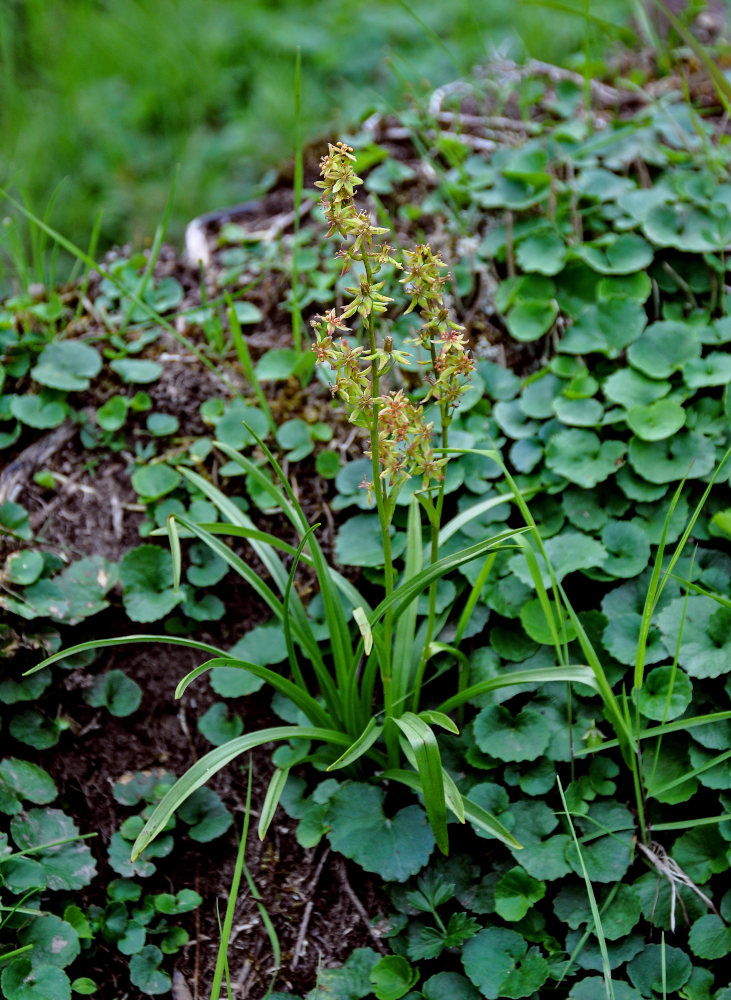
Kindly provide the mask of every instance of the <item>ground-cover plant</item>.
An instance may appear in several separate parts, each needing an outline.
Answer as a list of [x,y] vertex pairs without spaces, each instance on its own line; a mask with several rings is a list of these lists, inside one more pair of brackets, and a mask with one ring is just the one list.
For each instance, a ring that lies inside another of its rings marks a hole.
[[[457,732],[454,722],[438,709],[423,709],[421,695],[428,667],[437,655],[455,662],[452,704],[465,702],[466,660],[457,647],[437,641],[437,583],[452,569],[483,556],[515,537],[510,529],[440,558],[439,545],[447,456],[437,457],[426,409],[396,389],[383,393],[381,386],[394,361],[395,347],[387,334],[381,347],[376,341],[376,320],[389,303],[380,271],[395,264],[392,249],[379,239],[385,232],[355,207],[354,192],[360,181],[352,169],[352,150],[340,143],[322,161],[323,208],[332,229],[348,241],[340,252],[346,270],[358,265],[352,299],[339,314],[332,310],[317,324],[315,352],[334,374],[333,391],[345,401],[350,421],[367,429],[372,469],[363,486],[374,495],[384,563],[384,598],[376,607],[329,566],[276,459],[252,430],[279,481],[275,483],[250,459],[219,441],[218,448],[266,491],[301,536],[296,549],[255,528],[249,517],[201,475],[181,467],[182,474],[202,491],[229,523],[199,524],[174,512],[167,518],[176,588],[180,580],[182,559],[177,525],[199,538],[258,592],[279,620],[285,637],[291,680],[259,664],[219,654],[182,680],[178,693],[206,669],[240,668],[263,680],[289,699],[308,724],[276,728],[235,738],[211,752],[189,770],[158,806],[133,848],[138,854],[168,822],[172,813],[215,771],[247,749],[275,740],[300,740],[334,746],[338,751],[302,752],[330,769],[351,768],[353,774],[363,773],[363,764],[422,793],[429,830],[417,806],[400,810],[387,841],[408,830],[421,846],[397,873],[403,878],[426,860],[434,841],[447,852],[447,810],[518,847],[516,839],[484,809],[461,795],[442,763],[433,726]],[[430,372],[426,397],[440,426],[442,451],[447,448],[449,424],[472,367],[459,327],[449,319],[443,300],[443,264],[426,245],[406,254],[403,282],[422,321],[416,342],[427,353]],[[325,654],[293,584],[300,559],[315,568],[323,605],[329,649]],[[412,475],[422,486],[409,502],[405,567],[397,588],[391,539],[392,521],[398,495]],[[534,683],[557,678],[595,683],[590,671],[565,664],[557,673],[540,670],[477,685],[480,693],[510,683]],[[219,537],[221,533],[247,538],[268,571],[280,595]],[[286,776],[277,771],[259,827],[263,836],[284,787]],[[356,313],[363,320],[364,342],[355,347],[336,336]],[[370,801],[376,827],[384,827],[379,789],[353,790]],[[459,516],[461,526],[497,505],[493,500]],[[425,509],[430,535],[424,559],[419,507]],[[334,844],[353,820],[346,806],[341,826],[330,836]],[[418,626],[418,599],[423,594],[428,602],[425,620]],[[343,598],[360,630],[355,645]],[[288,572],[276,551],[284,551],[293,559]],[[385,749],[375,746],[382,735]]]
[[[608,258],[586,253],[584,244],[624,224],[613,200],[602,206],[577,196],[575,223],[562,237],[567,258],[549,293],[559,303],[553,327],[527,345],[520,376],[479,357],[459,407],[445,423],[451,451],[445,473],[423,495],[425,545],[416,543],[420,477],[382,484],[393,564],[395,581],[394,632],[413,610],[407,566],[416,551],[427,568],[431,558],[429,503],[448,512],[438,533],[439,563],[494,534],[506,534],[503,546],[423,585],[415,611],[412,676],[417,678],[432,613],[433,637],[419,704],[454,715],[462,733],[439,735],[439,760],[464,798],[480,806],[523,844],[521,850],[478,840],[450,817],[453,857],[430,862],[433,837],[416,805],[394,814],[394,779],[417,784],[418,767],[391,769],[383,731],[354,764],[346,782],[336,768],[315,787],[293,771],[301,761],[329,767],[340,751],[297,735],[275,751],[277,770],[261,824],[263,831],[279,795],[306,847],[326,836],[339,851],[401,886],[424,860],[428,865],[395,893],[391,961],[362,950],[341,970],[322,973],[319,996],[551,996],[579,1000],[608,995],[647,998],[676,994],[686,1000],[726,999],[722,964],[727,948],[728,791],[727,646],[729,566],[725,522],[727,467],[721,467],[702,511],[701,502],[728,443],[728,392],[722,384],[694,385],[694,360],[719,366],[727,345],[699,340],[724,329],[722,294],[707,297],[703,324],[679,278],[711,273],[719,261],[708,249],[673,258],[668,248],[651,240],[633,263],[645,273],[604,274]],[[358,593],[327,567],[323,594],[304,608],[297,573],[316,560],[313,536],[284,485],[285,475],[258,465],[261,445],[241,424],[251,409],[215,401],[205,413],[228,448],[225,477],[239,470],[257,507],[284,510],[298,537],[288,545],[256,530],[223,485],[215,497],[199,463],[162,463],[180,479],[148,504],[150,530],[174,513],[178,536],[196,535],[183,587],[204,589],[228,563],[222,538],[232,534],[236,551],[248,534],[270,562],[267,598],[274,618],[215,661],[210,678],[222,698],[279,676],[273,665],[289,659],[284,621],[308,695],[326,693],[312,702],[281,683],[273,704],[290,736],[296,726],[348,734],[351,747],[371,721],[356,701],[349,731],[325,677],[335,662],[330,648],[335,601],[341,602],[356,680],[371,669],[375,694],[382,691],[380,659],[385,623],[363,599],[386,580],[382,522],[360,481],[374,482],[372,456],[345,465],[337,475],[335,508],[358,510],[338,528],[336,560],[362,568]],[[484,191],[463,191],[482,237],[505,225],[505,249],[481,257],[499,282],[529,276],[537,258],[507,251],[546,223],[533,209],[477,209]],[[149,545],[130,559],[130,608],[175,598],[170,573],[173,561],[163,549]],[[409,300],[396,279],[382,287],[393,344],[384,378],[413,389],[418,382],[403,337],[418,335],[418,319],[393,317]],[[605,351],[590,339],[578,353],[571,338],[596,333],[604,313],[638,294],[629,314],[653,336]],[[561,138],[565,123],[543,130],[558,215],[566,213],[591,164],[591,156],[570,177]],[[707,165],[686,156],[685,124],[658,139],[661,113],[651,109],[644,123],[625,125],[624,141],[635,135],[685,164],[688,186]],[[242,745],[237,724],[221,703],[204,725],[222,760]],[[492,178],[499,197],[537,179],[515,153]],[[595,688],[536,681],[580,662]],[[320,345],[337,362],[367,341],[344,348],[337,336],[328,344],[326,322]],[[632,160],[606,170],[614,178],[636,183],[642,168]],[[442,459],[442,416],[430,398],[436,460]],[[372,657],[355,672],[357,635],[373,639]],[[350,374],[373,395],[372,360]],[[301,649],[318,646],[325,669],[321,681]],[[683,490],[676,492],[696,443],[699,447]],[[279,442],[289,453],[308,442],[286,436]],[[115,704],[114,678],[98,695]],[[578,401],[592,423],[575,424]],[[688,428],[695,436],[674,454]],[[558,771],[565,789],[563,800],[554,783]],[[708,157],[722,157],[709,137]],[[611,148],[617,135],[598,136]],[[125,831],[138,834],[138,818]]]

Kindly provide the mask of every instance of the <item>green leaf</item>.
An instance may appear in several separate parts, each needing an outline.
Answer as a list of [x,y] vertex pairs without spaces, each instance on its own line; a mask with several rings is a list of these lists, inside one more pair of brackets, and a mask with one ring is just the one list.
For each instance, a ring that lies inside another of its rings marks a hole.
[[715,874],[729,870],[729,861],[726,855],[728,848],[726,842],[716,827],[695,827],[686,831],[676,840],[673,850],[673,858],[697,885],[703,885]]
[[609,275],[626,275],[647,269],[653,260],[653,251],[649,244],[641,237],[633,233],[616,234],[609,233],[592,244],[584,244],[572,249],[572,255],[581,259],[598,273]]
[[34,380],[46,386],[67,391],[82,391],[89,388],[90,380],[98,374],[102,366],[102,359],[98,351],[89,345],[78,341],[54,341],[45,347],[31,373]]
[[725,353],[717,352],[712,352],[702,359],[694,359],[683,367],[683,377],[687,386],[692,389],[710,386],[728,385],[731,380],[731,356]]
[[315,465],[317,474],[325,479],[332,479],[336,478],[341,470],[341,461],[340,454],[334,450],[327,449],[317,453]]
[[[370,972],[381,956],[371,948],[356,948],[340,968],[322,970],[318,976],[318,986],[307,995],[307,1000],[362,1000],[371,994]],[[272,995],[271,1000],[275,1000],[276,995]]]
[[261,310],[254,304],[249,301],[238,300],[233,303],[233,308],[239,323],[242,325],[249,325],[257,323],[261,321],[263,317]]
[[495,910],[504,919],[508,921],[517,921],[522,919],[533,905],[545,896],[546,888],[545,882],[532,878],[521,866],[516,866],[504,874],[498,882],[495,891]]
[[58,809],[30,809],[11,820],[10,828],[13,839],[20,850],[24,850],[72,838],[70,842],[34,851],[33,857],[43,865],[46,874],[48,889],[54,891],[69,891],[78,890],[88,885],[96,873],[96,866],[89,848],[85,843],[78,840],[79,831],[73,820]]
[[601,534],[601,540],[607,551],[607,557],[601,564],[601,571],[614,577],[634,577],[643,571],[650,563],[650,545],[641,528],[631,522],[613,521],[605,526]]
[[179,420],[175,415],[163,413],[152,413],[147,416],[146,424],[147,430],[155,436],[159,437],[174,434],[179,430]]
[[196,789],[179,808],[178,814],[183,821],[189,825],[188,835],[196,842],[207,843],[223,835],[233,825],[233,816],[226,808],[220,797],[210,789],[204,787]]
[[498,1000],[528,997],[535,993],[548,979],[549,965],[536,948],[528,949],[528,942],[519,934],[511,930],[493,927],[485,929],[466,943],[463,951],[462,960],[467,975],[487,1000]]
[[198,907],[202,902],[202,896],[196,891],[189,889],[182,889],[175,895],[168,893],[157,894],[152,897],[152,902],[156,910],[161,913],[168,915],[175,915],[189,912]]
[[[0,505],[0,528],[11,532],[19,538],[26,541],[32,539],[32,531],[30,527],[28,511],[21,505],[9,500]],[[0,530],[0,536],[3,532]]]
[[686,421],[686,413],[682,406],[673,399],[660,399],[648,405],[634,406],[628,409],[626,416],[627,423],[631,430],[640,438],[645,441],[657,441],[670,437],[683,427]]
[[13,960],[3,970],[0,982],[5,1000],[71,1000],[71,988],[69,980],[63,970],[53,965],[41,965],[34,968],[29,960],[24,956]]
[[731,952],[731,930],[717,914],[710,913],[703,916],[693,924],[690,931],[689,940],[690,947],[693,953],[700,958],[710,960],[717,960],[723,958]]
[[562,423],[570,426],[585,427],[597,426],[601,423],[604,410],[602,405],[598,400],[589,398],[579,399],[572,399],[560,397],[554,402],[554,409],[556,416]]
[[136,492],[148,502],[159,499],[176,488],[181,483],[181,474],[165,463],[155,463],[138,468],[131,476],[131,481]]
[[410,712],[405,712],[402,716],[393,718],[394,723],[405,737],[411,750],[410,761],[418,772],[420,777],[426,811],[438,847],[444,854],[448,854],[448,836],[446,826],[445,780],[436,738],[430,726],[421,718]]
[[49,429],[59,426],[66,418],[70,409],[65,402],[47,398],[45,394],[39,395],[27,395],[14,397],[10,404],[10,412],[25,425],[38,429]]
[[665,991],[668,996],[675,994],[689,979],[692,969],[692,964],[686,953],[680,949],[666,944],[650,944],[628,964],[627,971],[632,982],[645,996],[651,996],[654,991],[661,994]]
[[75,561],[59,575],[55,577],[53,583],[65,600],[66,608],[64,615],[58,618],[69,624],[74,625],[108,607],[109,603],[104,597],[117,581],[116,567],[101,555],[94,555]]
[[644,442],[635,437],[630,441],[629,452],[629,461],[636,474],[651,483],[657,484],[674,482],[684,478],[692,479],[706,477],[712,470],[716,461],[716,452],[711,440],[698,432],[686,431],[660,441],[652,442]]
[[523,272],[535,272],[546,275],[555,275],[562,270],[566,256],[566,246],[563,240],[555,230],[535,227],[528,236],[519,243],[516,253],[516,261]]
[[254,371],[257,381],[279,381],[286,380],[298,370],[301,360],[301,355],[294,349],[277,349],[267,351],[256,364]]
[[681,669],[666,666],[653,669],[645,678],[643,686],[639,691],[633,690],[633,696],[643,717],[659,721],[671,720],[682,715],[690,704],[692,697],[692,687],[690,679]]
[[531,708],[525,708],[515,716],[504,705],[492,705],[480,711],[473,724],[475,740],[480,749],[498,759],[508,761],[535,760],[544,752],[551,738],[551,728],[542,714]]
[[287,452],[286,458],[292,462],[298,461],[312,453],[314,446],[310,425],[300,418],[296,418],[283,422],[277,430],[276,439],[279,446]]
[[130,980],[144,995],[157,995],[169,992],[172,985],[170,977],[160,968],[163,958],[162,952],[155,945],[147,945],[137,954],[131,956],[129,965],[130,971]]
[[721,676],[728,670],[731,653],[731,610],[719,607],[707,597],[692,595],[686,599],[678,598],[670,603],[657,617],[657,624],[661,632],[667,653],[673,655],[677,645],[682,621],[678,662],[692,678],[705,678]]
[[628,348],[627,357],[633,367],[651,378],[666,379],[676,371],[681,370],[700,355],[701,346],[698,340],[688,335],[688,328],[685,324],[671,321],[659,321],[648,326],[637,340]]
[[[610,555],[599,541],[581,532],[565,530],[560,534],[548,539],[544,544],[544,548],[556,579],[560,582],[566,576],[576,571],[604,565]],[[524,555],[519,554],[510,558],[508,565],[518,578],[527,585],[535,588],[535,583]],[[542,555],[537,555],[537,561],[544,587],[549,587],[551,580]]]
[[120,378],[124,383],[149,384],[159,379],[163,371],[162,365],[157,362],[146,360],[130,359],[126,358],[111,361],[109,366]]
[[373,967],[370,974],[370,982],[377,1000],[400,1000],[411,988],[419,978],[419,972],[415,971],[404,957],[397,955],[387,955],[380,959]]
[[90,995],[96,992],[98,988],[96,982],[88,977],[80,977],[71,982],[71,987],[72,991],[81,995]]
[[44,569],[45,564],[42,553],[37,550],[25,550],[11,554],[6,561],[4,573],[8,582],[23,586],[33,584],[40,576]]
[[126,717],[136,711],[142,701],[142,690],[137,683],[120,670],[111,670],[95,678],[91,688],[84,693],[84,700],[93,707],[106,707],[114,717]]
[[617,403],[629,410],[633,407],[643,407],[648,406],[667,395],[671,388],[671,382],[651,379],[631,368],[621,368],[605,380],[603,384],[603,391],[606,397],[613,402]]
[[[575,822],[584,835],[581,839],[581,853],[588,878],[592,883],[619,882],[630,866],[634,825],[631,815],[624,805],[610,801],[597,801],[589,807],[588,816],[575,816]],[[571,843],[566,856],[573,870],[579,875],[583,871],[575,844]]]
[[328,835],[332,847],[357,863],[367,871],[376,872],[383,880],[402,882],[417,872],[427,862],[434,845],[434,838],[423,811],[419,806],[413,805],[400,810],[393,818],[386,818],[383,811],[383,793],[381,788],[350,782],[343,785],[330,799],[329,808],[330,831]]
[[512,337],[521,342],[531,342],[537,340],[551,329],[558,315],[558,305],[555,300],[531,299],[521,299],[509,312],[506,319],[507,328]]
[[624,442],[609,440],[602,442],[598,436],[590,431],[573,429],[565,431],[560,431],[550,438],[546,452],[546,466],[557,474],[580,486],[588,489],[594,487],[617,471],[626,450]]
[[627,347],[641,335],[647,321],[646,311],[640,302],[625,298],[613,297],[600,304],[592,304],[581,309],[573,324],[566,332],[560,341],[560,351],[564,353],[583,355],[594,353],[602,354],[611,359],[618,358]]
[[32,708],[26,708],[16,712],[11,716],[8,729],[15,739],[39,750],[47,749],[56,745],[59,739],[61,728],[59,721],[55,718],[51,718]]
[[[57,788],[52,778],[42,768],[35,764],[15,758],[6,758],[0,762],[0,791],[11,794],[19,800],[27,800],[39,805],[44,805],[53,801],[57,794]],[[20,805],[13,812],[19,811]]]
[[423,992],[425,1000],[447,1000],[479,1000],[479,994],[465,977],[453,972],[439,972],[424,983]]
[[603,934],[608,941],[620,940],[627,937],[639,921],[641,914],[641,903],[639,895],[634,887],[622,883],[618,887],[610,905],[605,908],[601,916]]
[[52,914],[45,914],[34,919],[29,927],[20,932],[19,939],[23,945],[30,944],[34,947],[30,955],[31,964],[36,968],[40,966],[53,965],[62,968],[72,963],[80,952],[80,944],[78,934],[71,924]]
[[119,575],[123,590],[123,600],[126,612],[133,621],[147,622],[156,620],[165,616],[182,600],[182,593],[176,593],[172,585],[172,559],[169,551],[154,545],[142,545],[126,553],[119,565]]
[[198,720],[197,725],[199,730],[213,746],[218,746],[240,735],[243,731],[243,722],[238,715],[230,714],[225,703],[216,701]]
[[[335,557],[338,564],[370,567],[378,567],[384,565],[383,545],[379,518],[373,513],[356,515],[341,525],[337,534],[335,549]],[[403,553],[406,545],[406,536],[402,533],[396,534],[392,528],[392,557],[396,558]]]

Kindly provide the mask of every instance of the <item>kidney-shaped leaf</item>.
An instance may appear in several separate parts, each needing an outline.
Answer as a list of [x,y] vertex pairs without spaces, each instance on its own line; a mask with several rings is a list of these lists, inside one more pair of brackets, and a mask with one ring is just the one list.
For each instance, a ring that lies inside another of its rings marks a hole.
[[628,349],[627,356],[632,366],[651,378],[662,379],[668,378],[674,371],[681,369],[700,355],[701,346],[699,341],[691,335],[687,325],[679,322],[671,321],[659,321],[648,326],[637,340]]
[[383,880],[402,882],[418,872],[427,861],[434,847],[434,838],[423,810],[417,805],[408,806],[389,819],[383,812],[383,792],[378,788],[358,783],[345,783],[330,799],[328,816],[331,826],[329,837],[332,847],[357,863],[366,870],[377,873]]
[[631,430],[641,439],[647,441],[656,441],[669,437],[674,434],[685,424],[686,416],[685,411],[679,403],[671,399],[660,399],[647,405],[632,406],[627,412],[626,421]]
[[56,341],[49,344],[42,352],[37,363],[30,373],[37,382],[50,387],[70,391],[83,391],[89,387],[91,378],[98,374],[102,366],[102,359],[98,351],[89,345],[78,341]]
[[536,948],[528,949],[528,943],[521,935],[509,929],[492,927],[483,930],[465,944],[462,959],[465,970],[474,984],[488,1000],[528,997],[535,993],[548,979],[549,965]]

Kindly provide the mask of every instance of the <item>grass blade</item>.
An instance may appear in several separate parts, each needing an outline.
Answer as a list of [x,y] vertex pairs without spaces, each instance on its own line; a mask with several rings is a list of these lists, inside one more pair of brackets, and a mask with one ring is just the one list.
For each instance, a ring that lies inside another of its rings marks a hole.
[[288,778],[289,768],[282,769],[276,768],[270,780],[262,807],[258,825],[258,837],[263,840],[273,819]]
[[317,740],[346,746],[350,743],[347,736],[339,732],[320,728],[295,725],[271,728],[238,737],[209,752],[197,761],[168,791],[157,805],[133,845],[131,854],[134,860],[154,840],[167,824],[170,818],[184,801],[223,767],[242,753],[269,742],[299,739]]

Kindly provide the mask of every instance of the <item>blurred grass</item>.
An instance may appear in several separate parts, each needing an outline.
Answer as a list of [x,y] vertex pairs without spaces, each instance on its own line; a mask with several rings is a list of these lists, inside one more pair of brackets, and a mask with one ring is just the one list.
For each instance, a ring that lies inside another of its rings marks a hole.
[[[496,51],[519,58],[526,54],[559,61],[583,47],[586,31],[585,0],[576,0],[576,15],[509,0],[412,0],[411,11],[399,0],[127,0],[0,0],[0,185],[22,192],[31,208],[42,215],[53,199],[48,221],[72,240],[86,246],[97,212],[102,211],[100,246],[149,238],[162,214],[176,163],[181,165],[168,238],[179,241],[185,222],[201,212],[243,200],[255,193],[269,168],[294,154],[294,68],[297,46],[302,50],[302,127],[304,139],[334,135],[371,109],[403,101],[404,79],[418,91],[428,91],[490,57]],[[618,22],[623,0],[597,0],[591,11]]]

